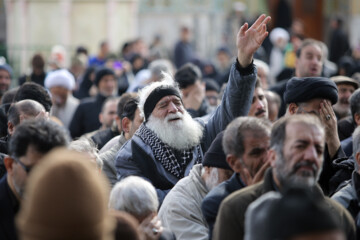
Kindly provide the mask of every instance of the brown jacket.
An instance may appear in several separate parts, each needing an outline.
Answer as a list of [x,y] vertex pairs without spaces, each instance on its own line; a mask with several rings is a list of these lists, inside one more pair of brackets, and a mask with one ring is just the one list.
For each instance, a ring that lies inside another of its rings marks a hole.
[[[275,183],[273,180],[272,169],[269,169],[266,173],[263,181],[259,183],[242,189],[233,193],[222,202],[220,208],[216,221],[213,233],[213,240],[220,240],[227,239],[225,240],[237,239],[235,240],[243,239],[245,234],[245,212],[250,204],[264,194],[271,191],[277,191]],[[356,230],[354,222],[351,216],[346,209],[336,202],[327,197],[324,196],[326,201],[328,202],[329,208],[336,213],[341,220],[343,228],[348,240],[351,240],[355,239],[355,234]]]

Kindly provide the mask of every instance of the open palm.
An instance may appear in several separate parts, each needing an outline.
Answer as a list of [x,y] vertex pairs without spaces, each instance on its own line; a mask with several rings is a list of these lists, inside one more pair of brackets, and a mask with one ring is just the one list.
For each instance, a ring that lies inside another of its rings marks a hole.
[[248,23],[245,23],[240,29],[237,35],[237,39],[236,43],[238,50],[238,59],[241,66],[244,67],[248,66],[252,62],[253,55],[260,46],[268,34],[266,27],[266,25],[271,19],[271,17],[266,17],[264,14],[260,16],[250,28],[248,27]]

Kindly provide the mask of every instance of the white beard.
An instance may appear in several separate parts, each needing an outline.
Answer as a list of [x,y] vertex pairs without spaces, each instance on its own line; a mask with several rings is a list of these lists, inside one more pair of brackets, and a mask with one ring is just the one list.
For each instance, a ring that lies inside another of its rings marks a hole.
[[[157,135],[160,140],[172,148],[179,150],[183,150],[191,148],[199,144],[201,140],[203,133],[203,127],[197,121],[193,120],[189,113],[185,111],[184,114],[180,112],[169,114],[164,119],[160,119],[150,115],[146,126],[150,129]],[[172,122],[168,120],[179,118],[181,119]]]

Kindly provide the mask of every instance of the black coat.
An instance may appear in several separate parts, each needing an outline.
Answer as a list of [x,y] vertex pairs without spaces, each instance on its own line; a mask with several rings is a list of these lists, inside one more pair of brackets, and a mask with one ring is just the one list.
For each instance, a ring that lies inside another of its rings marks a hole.
[[7,181],[7,174],[0,179],[0,239],[5,240],[15,240],[17,239],[14,219],[16,214],[18,210],[18,206],[14,206],[14,201],[12,200],[11,191]]
[[94,131],[100,128],[101,124],[99,120],[99,115],[101,111],[102,106],[106,99],[106,97],[99,94],[95,97],[91,98],[87,98],[81,101],[75,112],[72,120],[69,127],[70,132],[73,139],[77,138],[86,133]]
[[209,228],[209,239],[212,239],[212,233],[221,202],[228,196],[232,193],[247,186],[240,180],[240,174],[234,173],[231,178],[224,182],[219,185],[210,191],[203,200],[201,207],[203,215],[208,224]]

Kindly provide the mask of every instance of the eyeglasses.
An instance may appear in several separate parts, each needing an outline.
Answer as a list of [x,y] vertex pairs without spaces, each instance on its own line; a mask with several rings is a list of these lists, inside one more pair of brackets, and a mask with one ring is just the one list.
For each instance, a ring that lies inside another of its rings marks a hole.
[[20,160],[15,157],[12,156],[11,158],[15,160],[25,171],[27,173],[29,173],[30,172],[32,167],[27,166],[23,164]]

